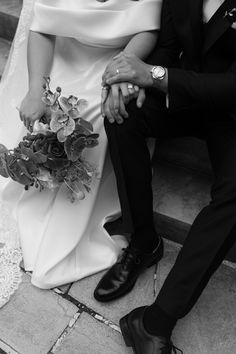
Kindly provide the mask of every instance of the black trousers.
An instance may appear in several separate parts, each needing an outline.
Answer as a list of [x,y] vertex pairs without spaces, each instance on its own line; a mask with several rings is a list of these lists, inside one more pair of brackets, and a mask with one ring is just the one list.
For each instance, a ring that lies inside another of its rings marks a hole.
[[123,217],[133,233],[134,242],[136,237],[142,237],[149,243],[148,234],[150,229],[154,228],[153,217],[152,174],[150,157],[146,142],[147,137],[166,138],[184,136],[193,136],[204,137],[208,147],[210,159],[215,177],[211,192],[212,201],[202,210],[195,220],[174,265],[167,278],[156,300],[157,304],[170,315],[175,318],[180,318],[187,314],[195,303],[212,275],[224,258],[226,254],[236,240],[236,122],[227,118],[225,114],[217,112],[185,111],[174,114],[169,114],[162,97],[154,97],[150,93],[142,109],[138,109],[133,101],[128,106],[129,117],[122,125],[111,124],[105,119],[105,127],[109,142],[111,156],[116,176]]

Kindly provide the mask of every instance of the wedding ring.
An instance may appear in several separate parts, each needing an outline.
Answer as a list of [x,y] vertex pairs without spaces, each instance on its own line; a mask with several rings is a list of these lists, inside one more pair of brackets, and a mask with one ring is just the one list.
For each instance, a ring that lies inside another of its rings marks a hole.
[[107,86],[102,86],[102,90],[109,90],[109,87]]
[[129,89],[133,89],[135,87],[131,84],[128,84],[127,87]]

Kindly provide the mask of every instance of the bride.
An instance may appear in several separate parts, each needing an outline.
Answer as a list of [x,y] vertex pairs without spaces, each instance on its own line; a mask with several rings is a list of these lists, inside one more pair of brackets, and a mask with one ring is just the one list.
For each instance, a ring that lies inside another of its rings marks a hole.
[[[84,200],[72,203],[66,198],[64,187],[60,188],[55,192],[45,190],[41,192],[32,188],[25,192],[22,186],[12,181],[1,180],[1,195],[3,202],[7,204],[13,213],[15,219],[24,261],[25,270],[32,272],[32,284],[38,287],[47,289],[75,281],[110,267],[115,262],[121,246],[124,241],[118,237],[111,238],[104,228],[104,223],[118,217],[120,210],[116,188],[115,178],[109,161],[106,157],[107,141],[100,112],[101,88],[102,74],[112,58],[122,50],[132,52],[144,59],[149,54],[155,43],[156,35],[155,31],[159,27],[161,0],[35,0],[25,0],[17,32],[8,63],[0,88],[0,142],[11,148],[15,147],[36,119],[40,118],[45,112],[45,107],[41,100],[42,93],[43,77],[50,75],[52,85],[61,86],[64,96],[72,94],[89,102],[82,118],[92,122],[95,132],[100,134],[99,146],[86,152],[86,159],[96,164],[100,177]],[[20,119],[16,108],[20,106]],[[124,82],[122,89],[129,84]]]

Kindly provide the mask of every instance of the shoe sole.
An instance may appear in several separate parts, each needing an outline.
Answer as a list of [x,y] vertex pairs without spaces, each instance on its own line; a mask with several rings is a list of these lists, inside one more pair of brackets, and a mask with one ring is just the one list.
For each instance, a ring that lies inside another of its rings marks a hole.
[[137,349],[136,351],[135,343],[133,339],[132,334],[129,328],[128,321],[128,317],[127,315],[122,318],[121,318],[119,322],[122,335],[125,343],[127,347],[132,347],[133,350],[135,354],[137,354]]
[[[144,267],[143,271],[141,271],[130,285],[122,291],[116,294],[110,296],[106,298],[105,297],[101,297],[101,298],[96,295],[94,295],[94,296],[97,301],[105,303],[111,301],[118,299],[130,292],[133,288],[139,276],[145,269]],[[156,258],[146,267],[147,269],[151,267],[161,260],[163,256],[164,252],[163,241],[162,239],[160,245],[161,249],[160,254],[158,254],[157,258]]]

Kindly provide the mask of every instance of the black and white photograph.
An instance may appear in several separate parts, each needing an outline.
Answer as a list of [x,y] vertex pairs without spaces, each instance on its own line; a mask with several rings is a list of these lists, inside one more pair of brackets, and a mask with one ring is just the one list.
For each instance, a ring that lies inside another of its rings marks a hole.
[[236,0],[0,0],[0,354],[236,354]]

